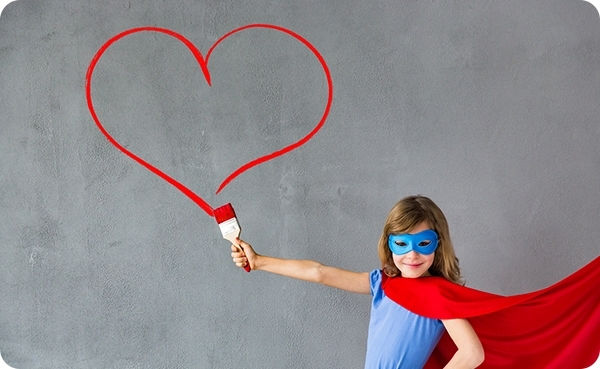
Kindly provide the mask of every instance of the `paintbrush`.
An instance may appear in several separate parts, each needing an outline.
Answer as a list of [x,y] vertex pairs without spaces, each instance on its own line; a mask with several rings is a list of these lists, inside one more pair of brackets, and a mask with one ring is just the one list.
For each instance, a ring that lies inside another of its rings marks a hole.
[[[241,228],[237,220],[235,212],[231,204],[228,203],[216,209],[214,209],[213,213],[221,231],[223,238],[229,240],[233,244],[241,251],[243,251],[242,247],[238,243],[237,239],[238,239],[241,233]],[[252,271],[248,262],[244,268],[247,272]]]

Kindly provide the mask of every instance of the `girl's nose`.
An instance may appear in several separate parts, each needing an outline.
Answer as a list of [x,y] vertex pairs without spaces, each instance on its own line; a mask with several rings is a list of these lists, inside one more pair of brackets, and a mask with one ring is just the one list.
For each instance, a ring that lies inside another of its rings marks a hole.
[[419,257],[421,255],[419,254],[414,250],[409,251],[406,255],[406,257],[407,257],[411,259],[415,259]]

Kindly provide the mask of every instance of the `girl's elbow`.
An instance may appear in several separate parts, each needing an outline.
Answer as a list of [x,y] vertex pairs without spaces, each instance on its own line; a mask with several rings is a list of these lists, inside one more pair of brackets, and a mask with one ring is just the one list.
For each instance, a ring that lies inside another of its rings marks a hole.
[[457,353],[461,358],[460,362],[462,363],[461,367],[468,368],[476,368],[480,366],[483,362],[485,358],[484,349],[480,346],[471,347],[459,349]]
[[476,368],[482,364],[485,359],[485,354],[482,346],[477,347],[479,348],[474,348],[471,354],[472,362],[472,368]]
[[321,284],[325,284],[327,278],[326,274],[325,267],[323,264],[316,262],[315,261],[312,270],[312,274],[310,278],[310,281]]

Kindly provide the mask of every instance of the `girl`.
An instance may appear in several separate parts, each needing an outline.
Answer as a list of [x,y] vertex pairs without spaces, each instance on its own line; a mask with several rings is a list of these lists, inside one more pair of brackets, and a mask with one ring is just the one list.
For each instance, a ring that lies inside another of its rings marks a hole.
[[261,270],[307,281],[314,282],[356,293],[371,294],[372,299],[365,368],[381,369],[394,368],[422,368],[446,329],[458,349],[445,368],[475,368],[483,362],[484,354],[479,338],[466,319],[437,320],[416,315],[388,298],[382,290],[382,281],[388,278],[421,278],[431,276],[440,276],[456,284],[461,284],[460,271],[450,238],[446,219],[439,207],[426,196],[410,196],[399,201],[389,213],[378,246],[378,252],[383,268],[369,272],[354,272],[324,265],[315,261],[281,259],[257,254],[248,243],[238,239],[242,251],[232,244],[232,257],[235,264],[242,268],[249,264],[252,270]]

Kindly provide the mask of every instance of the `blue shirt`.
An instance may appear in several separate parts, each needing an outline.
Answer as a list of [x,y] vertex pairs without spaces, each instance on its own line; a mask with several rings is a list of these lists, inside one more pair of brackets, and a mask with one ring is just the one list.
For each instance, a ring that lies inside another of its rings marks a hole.
[[381,270],[374,270],[370,275],[371,293],[373,297],[368,335],[365,369],[419,369],[423,367],[444,332],[444,326],[440,320],[427,318],[414,314],[388,298],[384,293],[381,287],[382,277]]

